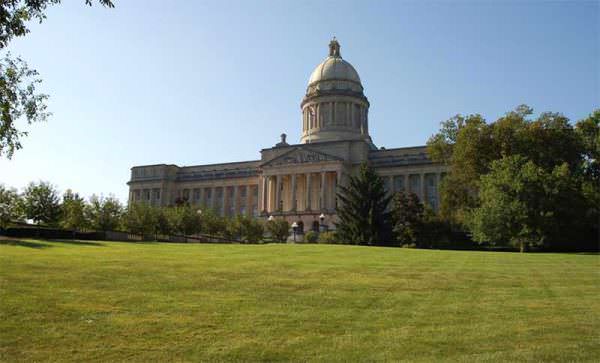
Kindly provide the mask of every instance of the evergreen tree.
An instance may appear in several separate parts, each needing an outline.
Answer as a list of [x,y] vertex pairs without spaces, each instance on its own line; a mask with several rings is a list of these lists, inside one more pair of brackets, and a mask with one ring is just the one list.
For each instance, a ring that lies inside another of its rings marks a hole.
[[383,180],[377,175],[373,169],[366,164],[362,164],[357,176],[351,176],[348,186],[339,186],[340,191],[337,195],[340,202],[338,209],[339,222],[337,226],[337,236],[342,243],[362,244],[384,244],[389,241],[390,236],[389,229],[389,214],[386,210],[391,199],[386,193]]

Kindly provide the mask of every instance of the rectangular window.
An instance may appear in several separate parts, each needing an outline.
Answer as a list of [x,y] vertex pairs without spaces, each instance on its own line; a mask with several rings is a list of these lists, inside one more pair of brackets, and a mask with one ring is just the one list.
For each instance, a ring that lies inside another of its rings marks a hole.
[[190,195],[190,191],[189,189],[185,189],[183,190],[183,194],[182,196],[184,200],[189,200]]

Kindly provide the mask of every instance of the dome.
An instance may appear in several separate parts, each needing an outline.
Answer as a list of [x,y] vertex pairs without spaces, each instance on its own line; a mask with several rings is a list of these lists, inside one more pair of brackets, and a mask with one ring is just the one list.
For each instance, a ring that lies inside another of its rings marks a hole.
[[329,56],[318,65],[311,74],[307,90],[308,94],[318,91],[341,90],[350,90],[356,92],[362,92],[362,87],[360,78],[357,72],[353,66],[342,58],[340,52],[340,46],[335,38],[329,43]]
[[318,65],[312,73],[309,81],[309,85],[319,81],[338,80],[343,80],[356,82],[360,84],[361,82],[358,73],[350,63],[344,60],[339,56],[330,56]]

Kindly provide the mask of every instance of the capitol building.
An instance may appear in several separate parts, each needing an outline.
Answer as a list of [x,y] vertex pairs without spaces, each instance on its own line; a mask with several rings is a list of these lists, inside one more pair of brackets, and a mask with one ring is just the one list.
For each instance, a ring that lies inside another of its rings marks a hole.
[[439,202],[438,186],[446,170],[444,166],[433,162],[428,158],[425,146],[394,148],[376,147],[369,133],[369,101],[366,96],[358,73],[350,63],[342,58],[338,41],[334,38],[329,45],[329,54],[314,70],[309,79],[306,93],[301,102],[302,135],[299,144],[289,143],[284,133],[276,145],[261,150],[259,160],[181,167],[171,164],[132,166],[129,184],[129,202],[133,203],[141,201],[155,205],[166,206],[182,202],[213,210],[217,214],[228,216],[243,214],[264,218],[283,218],[305,230],[318,228],[320,222],[334,226],[337,202],[336,194],[339,185],[345,185],[350,175],[355,174],[362,163],[368,162],[383,179],[389,193],[400,191],[412,192],[436,210]]

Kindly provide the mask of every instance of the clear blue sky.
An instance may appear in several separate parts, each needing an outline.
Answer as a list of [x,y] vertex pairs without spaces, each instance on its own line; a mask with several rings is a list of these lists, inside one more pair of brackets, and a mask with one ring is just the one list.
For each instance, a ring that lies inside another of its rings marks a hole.
[[575,122],[600,106],[600,1],[544,2],[494,2],[306,1],[170,1],[115,0],[116,8],[86,7],[83,0],[65,0],[63,4],[50,8],[46,23],[31,25],[32,33],[11,43],[9,50],[24,57],[44,77],[43,90],[52,96],[48,104],[53,115],[48,123],[29,126],[30,135],[11,161],[0,160],[0,182],[22,189],[29,181],[48,180],[62,190],[71,188],[85,196],[111,193],[126,201],[129,170],[132,165],[167,163],[186,165],[259,159],[259,149],[275,145],[281,132],[286,132],[292,142],[298,142],[301,129],[300,104],[310,72],[327,55],[327,44],[334,34],[340,42],[342,56],[357,68],[370,101],[370,131],[376,145],[390,148],[423,144],[438,128],[440,122],[456,114],[480,113],[491,121],[524,102],[537,111],[560,111]]

